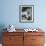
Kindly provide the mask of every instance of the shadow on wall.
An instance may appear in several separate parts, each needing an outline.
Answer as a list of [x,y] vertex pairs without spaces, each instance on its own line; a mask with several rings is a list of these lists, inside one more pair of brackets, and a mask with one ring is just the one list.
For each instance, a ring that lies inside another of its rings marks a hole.
[[0,24],[0,43],[2,43],[2,36],[4,35],[1,33],[7,31],[3,29],[7,27],[3,24]]

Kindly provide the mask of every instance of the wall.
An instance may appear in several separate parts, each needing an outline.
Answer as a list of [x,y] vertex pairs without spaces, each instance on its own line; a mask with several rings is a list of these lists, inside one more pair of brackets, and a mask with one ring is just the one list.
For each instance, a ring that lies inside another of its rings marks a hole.
[[[9,26],[7,25],[12,24],[17,28],[23,28],[21,29],[26,28],[30,28],[28,27],[32,28],[30,27],[35,28],[39,27],[42,28],[46,33],[46,7],[45,3],[46,5],[46,0],[0,0],[0,26],[1,28],[0,29],[2,29],[3,26],[3,28]],[[19,5],[34,5],[34,23],[20,23],[19,20]],[[0,31],[1,31],[2,30],[0,30]]]
[[[20,1],[16,0],[1,0],[1,10],[0,21],[0,25],[3,24],[6,26],[10,24],[12,24],[17,28],[24,28],[35,27],[39,27],[39,25],[42,27],[46,28],[46,22],[43,20],[46,20],[46,12],[45,14],[46,10],[46,5],[45,7],[46,1],[42,0],[43,1],[39,0],[18,0]],[[19,20],[19,5],[27,5],[25,4],[30,5],[34,5],[34,23],[20,23]]]

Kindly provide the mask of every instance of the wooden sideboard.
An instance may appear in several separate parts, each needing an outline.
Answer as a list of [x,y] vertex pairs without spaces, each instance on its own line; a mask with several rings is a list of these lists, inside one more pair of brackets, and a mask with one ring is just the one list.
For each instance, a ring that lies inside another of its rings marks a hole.
[[44,43],[45,39],[44,41],[45,37],[44,38],[45,34],[44,32],[3,32],[3,40],[2,45],[5,46],[44,46]]

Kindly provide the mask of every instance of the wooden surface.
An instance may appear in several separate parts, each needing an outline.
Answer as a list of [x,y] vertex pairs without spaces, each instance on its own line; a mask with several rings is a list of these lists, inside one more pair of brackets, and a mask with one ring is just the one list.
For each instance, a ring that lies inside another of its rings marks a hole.
[[2,45],[5,46],[44,46],[44,34],[46,33],[42,32],[26,32],[21,30],[17,30],[17,32],[3,32],[3,40]]
[[42,32],[31,32],[33,33],[28,32],[26,33],[24,33],[24,46],[44,46],[44,33]]
[[11,32],[6,32],[5,34],[4,32],[3,41],[3,46],[22,46],[23,44],[23,33]]

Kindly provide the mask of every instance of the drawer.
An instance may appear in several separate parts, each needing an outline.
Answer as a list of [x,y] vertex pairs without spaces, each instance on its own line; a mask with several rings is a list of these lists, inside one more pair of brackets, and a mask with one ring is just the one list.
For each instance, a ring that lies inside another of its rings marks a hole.
[[23,32],[4,32],[3,35],[6,36],[23,36]]
[[3,43],[7,43],[6,44],[13,42],[13,41],[15,38],[14,37],[4,36],[3,39]]
[[24,46],[31,46],[32,42],[31,38],[32,39],[33,38],[29,36],[25,36],[27,37],[24,37]]
[[15,46],[15,43],[3,43],[2,46]]
[[23,36],[4,36],[3,39],[3,41],[12,41],[19,40],[23,39]]
[[30,44],[33,46],[44,46],[44,44]]
[[23,36],[4,36],[3,39],[3,43],[7,43],[5,44],[12,43],[19,42],[23,41]]
[[32,43],[35,44],[43,44],[44,42],[44,36],[32,36]]
[[35,36],[44,36],[44,32],[24,32],[24,36],[32,36],[30,35]]
[[2,44],[2,46],[23,46],[23,43],[17,44],[19,43],[15,44]]
[[15,37],[7,37],[6,39],[6,36],[3,40],[3,46],[22,46],[23,44],[23,38],[19,36],[20,37],[17,36]]
[[24,36],[24,42],[27,44],[43,44],[44,42],[44,36]]

